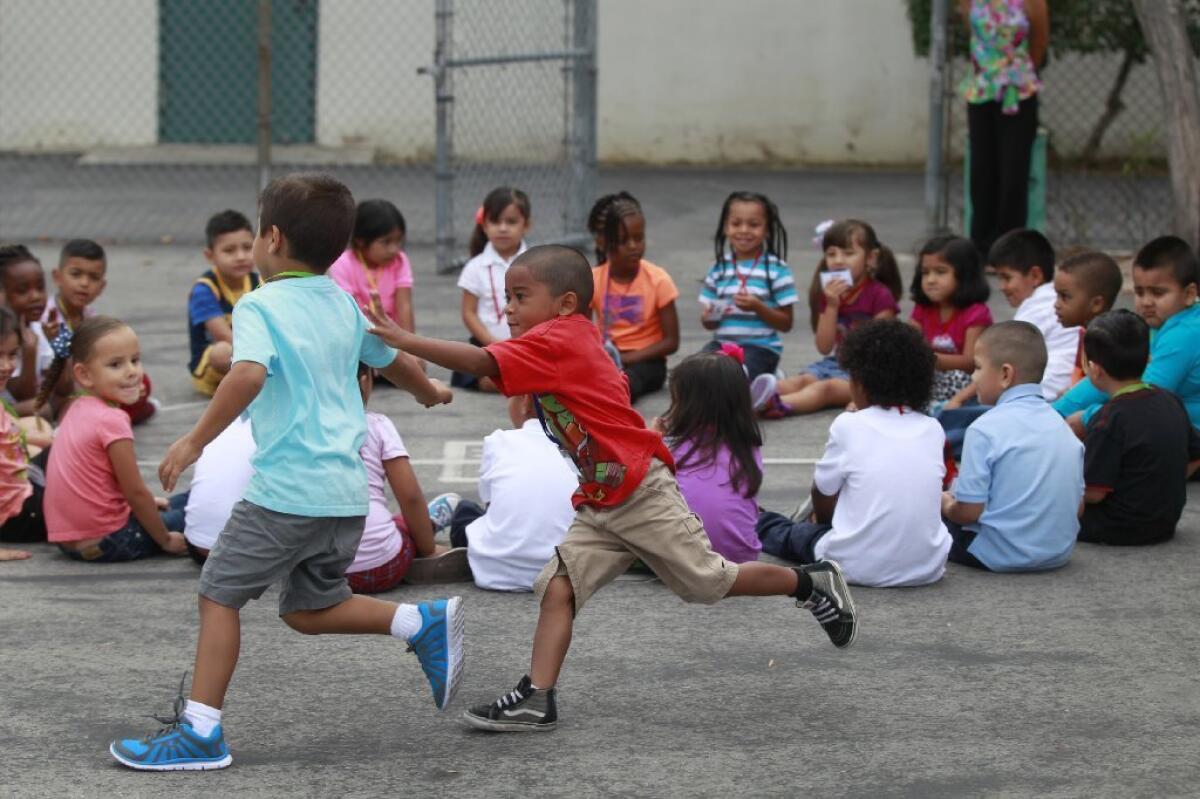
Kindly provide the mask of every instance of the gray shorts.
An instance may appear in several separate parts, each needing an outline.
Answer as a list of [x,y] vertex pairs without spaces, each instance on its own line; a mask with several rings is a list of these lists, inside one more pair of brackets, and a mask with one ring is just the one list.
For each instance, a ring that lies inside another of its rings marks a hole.
[[353,561],[364,529],[365,517],[310,517],[279,513],[241,499],[234,507],[229,520],[210,553],[201,573],[199,594],[223,606],[239,609],[251,599],[258,599],[271,584],[282,580],[279,602],[279,615],[302,610],[318,610],[333,606],[351,597],[352,593],[345,578],[346,571]]

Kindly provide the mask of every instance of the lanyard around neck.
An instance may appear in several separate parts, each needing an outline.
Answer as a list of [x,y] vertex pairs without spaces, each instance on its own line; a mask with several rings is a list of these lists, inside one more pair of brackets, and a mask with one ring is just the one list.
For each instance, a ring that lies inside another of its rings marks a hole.
[[1150,388],[1150,385],[1140,381],[1118,390],[1112,394],[1111,398],[1114,399],[1123,395]]
[[753,276],[753,272],[758,265],[763,255],[764,250],[761,246],[750,267],[744,277],[739,269],[736,253],[730,250],[730,259],[736,278],[739,282],[739,293],[745,293],[749,278]]
[[311,272],[296,270],[292,270],[279,273],[265,280],[265,283],[272,283],[280,280],[293,279],[299,279],[319,277],[320,275]]
[[491,291],[491,299],[497,323],[501,322],[504,317],[503,310],[499,302],[498,290],[493,275],[494,263],[490,261],[487,266],[488,270],[489,284]]

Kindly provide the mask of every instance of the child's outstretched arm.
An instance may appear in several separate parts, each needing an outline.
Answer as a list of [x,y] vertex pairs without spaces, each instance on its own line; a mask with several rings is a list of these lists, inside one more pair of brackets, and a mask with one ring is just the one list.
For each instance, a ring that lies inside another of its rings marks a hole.
[[107,454],[112,465],[115,478],[136,519],[159,547],[168,553],[178,555],[187,553],[185,539],[178,531],[168,531],[163,522],[154,496],[144,482],[137,464],[133,439],[121,439],[109,444]]
[[179,475],[196,461],[205,446],[209,443],[246,409],[262,389],[266,378],[266,367],[252,361],[237,361],[221,381],[212,400],[193,428],[171,445],[159,466],[158,475],[165,491],[173,491]]
[[427,557],[437,554],[437,547],[434,541],[434,533],[427,506],[422,490],[410,463],[408,457],[396,457],[383,462],[384,470],[393,493],[396,497],[413,543],[418,557]]
[[453,395],[449,388],[439,381],[434,381],[427,377],[416,359],[401,351],[390,365],[380,370],[381,374],[397,387],[410,393],[424,406],[429,407],[439,404],[447,404],[452,401]]
[[499,368],[494,358],[482,348],[470,344],[423,337],[406,331],[393,321],[379,316],[369,309],[367,314],[373,326],[368,332],[378,337],[387,344],[424,360],[429,361],[449,369],[481,377],[495,378],[499,376]]

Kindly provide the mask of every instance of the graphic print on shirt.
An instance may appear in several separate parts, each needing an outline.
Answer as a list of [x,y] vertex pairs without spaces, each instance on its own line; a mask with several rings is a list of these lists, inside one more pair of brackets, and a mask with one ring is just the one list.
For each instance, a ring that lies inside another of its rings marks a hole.
[[605,310],[605,326],[610,327],[619,322],[624,322],[630,324],[638,324],[644,319],[644,298],[640,295],[608,295]]
[[595,444],[587,432],[574,416],[553,394],[538,394],[538,399],[543,411],[543,417],[550,433],[555,437],[562,449],[568,453],[580,471],[580,493],[592,500],[601,501],[607,496],[604,487],[617,488],[623,483],[627,467],[619,463],[597,461]]
[[941,352],[953,354],[957,354],[957,350],[954,342],[951,336],[947,332],[934,336],[930,343],[931,348],[937,352]]

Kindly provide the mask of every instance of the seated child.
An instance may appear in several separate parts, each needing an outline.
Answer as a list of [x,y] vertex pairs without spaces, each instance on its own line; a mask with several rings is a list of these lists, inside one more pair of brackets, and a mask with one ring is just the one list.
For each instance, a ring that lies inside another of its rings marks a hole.
[[206,224],[206,248],[203,255],[212,267],[194,282],[188,297],[188,320],[190,351],[189,369],[195,390],[211,397],[232,364],[232,310],[240,299],[259,285],[259,275],[255,272],[252,252],[254,236],[250,221],[238,211],[226,210],[213,215]]
[[33,401],[39,390],[41,384],[38,366],[39,338],[32,325],[38,322],[46,308],[46,294],[45,273],[38,259],[23,245],[0,246],[0,286],[3,290],[6,303],[16,316],[19,328],[20,356],[8,383],[7,390],[18,412],[24,416],[33,412]]
[[764,418],[776,419],[795,414],[805,414],[831,407],[845,407],[850,401],[848,376],[838,363],[837,348],[851,330],[869,320],[894,318],[899,312],[898,300],[902,292],[900,273],[892,251],[881,243],[872,227],[862,220],[848,219],[831,224],[822,235],[823,256],[813,277],[808,296],[811,322],[817,350],[823,355],[823,359],[810,365],[799,374],[776,382],[773,374],[756,378],[751,390],[755,405]]
[[[1163,236],[1148,243],[1135,255],[1133,266],[1133,280],[1136,312],[1143,317],[1151,329],[1150,359],[1142,378],[1145,382],[1175,394],[1183,404],[1194,426],[1200,426],[1200,347],[1195,346],[1200,337],[1200,308],[1197,304],[1198,281],[1200,277],[1200,264],[1188,244],[1176,236]],[[1054,406],[1083,438],[1087,425],[1108,396],[1085,378]]]
[[1094,386],[1110,396],[1088,425],[1085,440],[1085,507],[1077,540],[1115,545],[1140,545],[1163,542],[1173,537],[1186,500],[1186,480],[1200,465],[1200,436],[1177,397],[1167,391],[1141,381],[1149,355],[1149,328],[1144,320],[1126,309],[1101,314],[1088,327],[1084,342],[1088,363],[1088,376]]
[[[813,612],[836,647],[848,647],[855,638],[856,618],[850,592],[835,563],[824,563],[792,569],[756,562],[734,564],[714,553],[700,523],[684,502],[672,473],[673,460],[659,433],[648,429],[626,395],[627,382],[606,353],[599,331],[589,320],[595,284],[585,257],[573,248],[551,245],[531,248],[514,262],[504,278],[513,338],[484,348],[412,335],[384,319],[377,320],[375,335],[415,356],[462,372],[491,377],[506,396],[536,394],[545,426],[580,469],[580,484],[573,498],[577,513],[569,532],[534,584],[542,602],[530,673],[494,703],[470,707],[462,717],[470,726],[491,731],[550,730],[557,725],[555,686],[572,637],[573,620],[595,591],[614,580],[640,557],[672,591],[687,601],[713,603],[728,595],[791,596]],[[613,231],[611,222],[624,218],[615,213],[609,218],[610,243],[637,238],[638,226]]]
[[358,202],[350,246],[331,266],[328,273],[331,279],[354,297],[364,311],[369,308],[390,318],[407,330],[415,330],[412,296],[413,269],[404,249],[407,223],[398,208],[387,200],[373,199]]
[[[1056,297],[1054,311],[1062,327],[1077,329],[1076,352],[1066,394],[1083,379],[1086,366],[1083,345],[1084,331],[1091,320],[1112,308],[1122,288],[1123,278],[1119,265],[1108,255],[1098,251],[1083,250],[1066,258],[1056,268],[1054,279]],[[1067,397],[1065,393],[1055,403],[1056,411]]]
[[[531,226],[531,206],[528,196],[521,190],[509,187],[499,187],[489,192],[477,213],[470,243],[470,258],[459,275],[458,286],[462,291],[461,316],[472,344],[483,346],[509,338],[509,329],[505,315],[504,276],[512,261],[526,249],[524,238]],[[494,392],[497,388],[488,380],[455,372],[452,376],[452,386]]]
[[942,482],[945,471],[943,458],[944,436],[936,421],[918,411],[928,403],[934,376],[934,354],[917,330],[898,320],[868,321],[848,333],[837,354],[849,377],[850,395],[858,410],[841,414],[833,421],[824,455],[815,467],[812,500],[816,521],[794,520],[765,510],[758,516],[756,530],[766,553],[803,563],[835,558],[851,583],[880,587],[924,585],[941,579],[951,541],[939,513]]
[[737,344],[725,343],[726,351],[691,355],[670,372],[671,405],[656,426],[663,434],[676,464],[676,477],[680,492],[690,508],[699,516],[714,551],[735,564],[757,560],[761,547],[753,528],[758,514],[757,494],[762,481],[761,434],[754,419]]
[[978,251],[970,240],[958,236],[945,235],[931,238],[921,250],[911,286],[911,294],[915,304],[910,323],[919,328],[935,352],[936,364],[931,410],[936,411],[971,382],[974,344],[985,328],[993,323],[987,301],[990,293]]
[[144,483],[136,459],[130,416],[120,407],[136,403],[143,386],[140,350],[137,336],[127,325],[111,317],[93,316],[84,320],[75,330],[69,349],[75,383],[85,392],[69,406],[55,437],[47,467],[44,509],[48,540],[72,559],[99,562],[127,561],[163,552],[178,555],[186,553],[185,539],[181,533],[186,495],[177,495],[169,500],[156,499]]
[[575,515],[571,500],[579,479],[557,446],[548,439],[540,423],[531,396],[517,396],[509,401],[509,413],[514,429],[494,431],[484,439],[478,486],[479,495],[486,508],[464,499],[458,506],[451,521],[450,542],[454,548],[465,547],[476,586],[497,591],[531,591],[537,576],[562,541]]
[[637,201],[621,200],[613,203],[606,216],[605,239],[608,249],[606,261],[593,269],[594,291],[591,308],[604,341],[612,344],[619,353],[621,368],[627,378],[629,395],[632,401],[661,388],[666,380],[666,357],[677,351],[679,344],[679,325],[675,302],[679,293],[669,274],[660,267],[643,259],[645,252],[645,218]]
[[[1082,330],[1074,327],[1063,327],[1055,313],[1056,293],[1054,286],[1054,249],[1043,233],[1030,229],[1017,229],[1002,235],[992,246],[988,254],[988,260],[998,276],[1001,290],[1010,306],[1015,307],[1014,320],[1031,322],[1042,332],[1048,352],[1047,368],[1041,384],[1044,397],[1052,403],[1069,388]],[[960,458],[963,438],[970,423],[988,409],[976,400],[976,385],[972,382],[945,404],[937,418],[945,430],[955,459]]]
[[763,194],[739,191],[729,195],[723,206],[714,243],[716,260],[705,277],[699,298],[702,326],[714,332],[713,340],[705,347],[705,351],[718,351],[722,342],[733,342],[743,349],[747,376],[752,380],[763,374],[774,374],[779,365],[783,346],[780,334],[792,330],[793,308],[798,299],[791,269],[785,261],[787,254],[787,235],[775,204]]
[[942,509],[953,542],[948,559],[954,562],[996,572],[1033,571],[1060,567],[1068,561],[1079,529],[1079,513],[1083,495],[1083,447],[1042,396],[1040,385],[1048,355],[1041,332],[1029,322],[1009,321],[991,327],[980,336],[974,351],[979,402],[995,406],[977,419],[967,430],[959,474],[951,491],[943,494]]
[[[18,425],[15,411],[7,401],[0,400],[4,406],[0,411],[0,541],[8,543],[45,542],[47,533],[43,511],[44,481],[35,481],[30,471],[30,459],[24,433]],[[0,391],[4,390],[21,356],[20,325],[16,316],[8,307],[0,306]]]
[[185,510],[184,533],[189,554],[199,564],[203,564],[229,519],[234,506],[242,497],[253,474],[251,460],[256,450],[249,417],[244,415],[237,418],[204,448],[195,466]]

